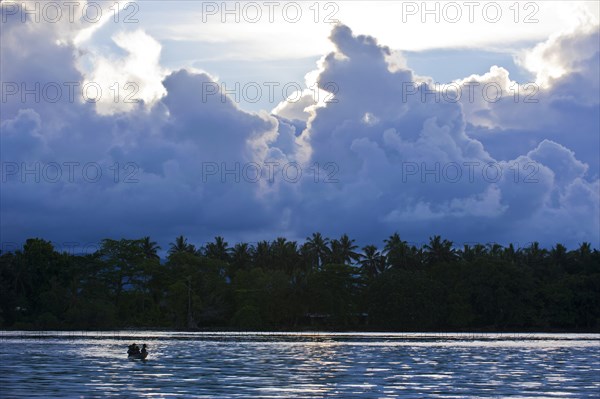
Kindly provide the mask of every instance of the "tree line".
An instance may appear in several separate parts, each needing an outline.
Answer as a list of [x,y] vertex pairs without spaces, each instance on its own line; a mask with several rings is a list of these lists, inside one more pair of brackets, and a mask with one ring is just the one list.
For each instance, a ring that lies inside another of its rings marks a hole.
[[559,243],[547,250],[535,242],[525,248],[495,244],[454,247],[452,242],[435,235],[422,247],[408,244],[396,233],[385,239],[381,248],[370,244],[360,249],[346,234],[334,240],[315,232],[301,244],[284,238],[252,244],[241,242],[231,246],[220,236],[199,249],[181,235],[169,245],[167,258],[162,262],[158,254],[161,248],[148,237],[137,239],[104,239],[98,251],[91,254],[72,254],[56,251],[51,242],[37,238],[28,239],[22,249],[0,254],[0,326],[13,329],[105,329],[128,328],[284,330],[301,329],[419,331],[600,331],[600,253],[587,242],[570,251]]

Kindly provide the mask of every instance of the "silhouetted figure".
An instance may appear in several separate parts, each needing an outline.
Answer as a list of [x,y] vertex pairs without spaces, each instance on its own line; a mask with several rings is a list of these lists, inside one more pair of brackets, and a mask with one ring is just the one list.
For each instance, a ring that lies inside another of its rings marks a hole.
[[138,346],[134,343],[131,345],[129,345],[128,350],[128,355],[131,356],[140,354],[140,350]]
[[145,356],[143,357],[147,356],[148,353],[146,348],[147,348],[146,344],[143,344],[141,351],[141,355]]

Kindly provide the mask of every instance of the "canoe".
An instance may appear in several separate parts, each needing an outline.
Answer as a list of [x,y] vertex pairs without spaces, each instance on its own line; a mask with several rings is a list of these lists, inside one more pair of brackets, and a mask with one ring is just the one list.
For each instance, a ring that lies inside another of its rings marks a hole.
[[139,353],[138,354],[134,354],[128,355],[128,359],[136,359],[145,360],[148,355],[148,353],[143,353],[145,354]]

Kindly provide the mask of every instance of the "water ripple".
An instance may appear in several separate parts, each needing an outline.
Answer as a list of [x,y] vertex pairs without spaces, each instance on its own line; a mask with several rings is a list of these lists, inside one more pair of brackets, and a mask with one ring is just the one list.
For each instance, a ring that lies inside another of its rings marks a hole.
[[[492,335],[442,334],[327,334],[321,333],[283,334],[179,333],[157,332],[48,333],[2,332],[0,336],[0,396],[4,398],[133,397],[163,398],[174,397],[205,398],[281,398],[362,397],[371,398],[414,397],[455,398],[506,397],[531,398],[597,398],[600,387],[600,336],[565,334]],[[148,343],[151,355],[147,361],[128,360],[124,354],[127,344],[134,341]]]

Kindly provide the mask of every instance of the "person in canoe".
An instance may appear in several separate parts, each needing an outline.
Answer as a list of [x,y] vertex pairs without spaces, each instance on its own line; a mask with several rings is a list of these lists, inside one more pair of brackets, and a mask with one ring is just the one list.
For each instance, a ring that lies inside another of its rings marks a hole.
[[133,356],[138,355],[140,354],[140,350],[138,346],[134,343],[133,344],[128,346],[128,350],[127,352],[128,356]]
[[143,360],[148,356],[147,347],[145,344],[142,346],[142,350],[140,352],[140,348],[134,343],[128,347],[128,358],[133,359],[141,359]]

